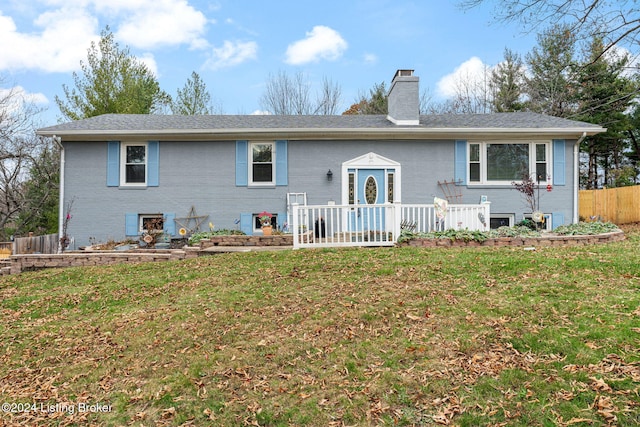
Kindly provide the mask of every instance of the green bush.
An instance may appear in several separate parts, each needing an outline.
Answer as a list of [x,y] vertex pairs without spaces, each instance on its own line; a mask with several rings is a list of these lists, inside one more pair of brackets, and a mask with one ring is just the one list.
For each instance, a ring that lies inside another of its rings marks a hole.
[[564,235],[591,235],[611,232],[617,230],[618,228],[615,224],[608,222],[601,222],[582,222],[575,224],[565,225],[557,227],[553,232]]
[[195,245],[199,244],[201,240],[211,238],[212,236],[223,235],[244,235],[247,234],[239,230],[219,229],[221,230],[209,231],[203,231],[194,233],[189,237],[188,241],[189,245]]
[[[484,232],[482,231],[472,231],[467,229],[461,230],[450,229],[443,231],[437,231],[426,233],[419,233],[407,230],[403,230],[398,241],[403,242],[409,241],[415,239],[445,239],[482,242],[490,238],[509,237],[540,237],[542,233],[525,225],[520,224],[513,227],[502,227]],[[557,227],[553,232],[562,235],[591,235],[611,232],[618,229],[616,225],[611,223],[595,222],[580,222],[580,223]]]

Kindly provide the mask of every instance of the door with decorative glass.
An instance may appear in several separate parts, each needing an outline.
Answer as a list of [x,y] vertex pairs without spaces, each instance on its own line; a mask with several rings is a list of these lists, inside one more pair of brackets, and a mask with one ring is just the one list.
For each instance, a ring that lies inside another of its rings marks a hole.
[[392,203],[394,200],[394,180],[395,170],[386,168],[374,169],[365,168],[359,169],[355,169],[349,170],[349,203],[354,205],[351,214],[350,226],[352,230],[369,232],[369,239],[375,239],[382,232],[386,230],[386,210],[385,203]]

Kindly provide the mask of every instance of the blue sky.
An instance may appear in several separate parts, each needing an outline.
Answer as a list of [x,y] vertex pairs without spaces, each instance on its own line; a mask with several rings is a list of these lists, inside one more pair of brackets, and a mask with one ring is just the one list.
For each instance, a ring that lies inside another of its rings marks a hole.
[[55,95],[62,95],[62,84],[73,86],[72,72],[80,70],[80,61],[85,60],[90,42],[98,40],[100,33],[108,24],[121,47],[127,46],[132,54],[144,61],[156,74],[163,90],[172,95],[183,86],[193,71],[199,73],[216,102],[225,114],[250,114],[260,111],[259,99],[269,76],[282,72],[292,75],[302,72],[310,84],[313,95],[325,77],[340,85],[342,91],[341,112],[378,83],[388,83],[397,69],[414,69],[422,90],[428,89],[435,99],[443,99],[449,89],[451,77],[457,73],[471,73],[484,65],[493,66],[502,60],[504,48],[508,47],[524,56],[536,43],[535,34],[523,34],[516,25],[506,25],[492,22],[492,4],[467,11],[460,10],[456,1],[430,0],[345,0],[341,1],[237,0],[22,0],[3,0],[0,4],[0,89],[16,88],[48,110],[44,116],[45,124],[55,124],[60,115],[54,100]]

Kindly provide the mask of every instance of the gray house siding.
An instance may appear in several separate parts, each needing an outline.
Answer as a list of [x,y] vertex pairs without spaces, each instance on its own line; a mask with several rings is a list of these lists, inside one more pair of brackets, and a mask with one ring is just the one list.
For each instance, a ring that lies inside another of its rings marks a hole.
[[[236,141],[159,141],[158,185],[138,189],[107,185],[108,142],[65,142],[65,202],[73,200],[72,217],[67,233],[74,238],[76,247],[87,245],[92,241],[121,240],[128,234],[126,228],[126,214],[164,214],[168,219],[185,217],[193,205],[199,215],[209,215],[202,228],[208,230],[208,221],[214,222],[216,228],[240,228],[241,215],[254,214],[265,210],[278,214],[280,226],[284,221],[287,193],[307,192],[309,204],[341,203],[343,187],[342,164],[347,161],[372,152],[401,164],[402,172],[401,190],[403,203],[424,204],[433,202],[433,195],[444,196],[436,182],[453,179],[456,159],[454,140],[328,140],[288,140],[287,145],[287,185],[258,188],[238,184],[236,178]],[[544,212],[554,213],[557,221],[569,223],[573,216],[573,141],[567,140],[564,147],[564,185],[554,185],[552,192],[541,191],[541,207]],[[478,203],[482,195],[488,196],[493,214],[513,215],[518,222],[527,211],[520,194],[509,186],[477,186],[461,185],[462,203]],[[331,169],[334,178],[329,182],[326,174]]]

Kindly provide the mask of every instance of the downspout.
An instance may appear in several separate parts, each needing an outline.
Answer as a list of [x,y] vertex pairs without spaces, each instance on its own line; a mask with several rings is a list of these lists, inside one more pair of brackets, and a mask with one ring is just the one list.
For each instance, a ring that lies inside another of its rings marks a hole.
[[574,146],[574,177],[573,206],[573,218],[572,223],[579,223],[579,147],[582,142],[587,136],[586,132],[583,132],[581,137],[577,140]]
[[53,140],[55,144],[59,147],[60,151],[59,195],[59,210],[58,233],[59,237],[58,242],[58,252],[59,254],[63,252],[62,243],[63,234],[64,211],[64,186],[65,182],[64,178],[65,164],[65,151],[63,146],[61,142],[61,138],[53,134]]

